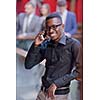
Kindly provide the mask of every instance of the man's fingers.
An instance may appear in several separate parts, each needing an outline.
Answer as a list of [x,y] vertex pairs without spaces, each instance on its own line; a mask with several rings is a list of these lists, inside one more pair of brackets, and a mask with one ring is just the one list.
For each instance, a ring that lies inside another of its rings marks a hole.
[[37,36],[38,38],[41,33],[42,35],[42,32],[40,32],[36,35],[35,39],[37,39]]
[[51,38],[47,35],[46,35],[45,40]]
[[39,32],[35,38],[35,41],[38,37],[40,40],[44,40],[47,39],[43,37],[45,36],[43,36],[45,32],[43,31],[41,32]]
[[54,99],[55,98],[54,93],[54,91],[49,91],[48,94],[48,98]]

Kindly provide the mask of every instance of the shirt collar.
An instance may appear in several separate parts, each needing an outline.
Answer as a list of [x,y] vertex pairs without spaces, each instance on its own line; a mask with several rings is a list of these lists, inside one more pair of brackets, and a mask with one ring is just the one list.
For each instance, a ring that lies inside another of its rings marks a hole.
[[25,13],[26,17],[31,18],[34,16],[34,13],[32,13],[28,15],[26,14]]
[[[66,45],[66,40],[67,38],[65,34],[63,33],[58,43],[65,45]],[[53,43],[52,45],[54,45],[55,43],[53,40],[49,39],[48,40],[48,41],[50,44]],[[56,44],[56,45],[57,45],[58,44]]]
[[31,19],[34,15],[34,13],[31,13],[29,16]]
[[59,43],[64,44],[62,45],[66,45],[66,37],[64,33],[63,34],[60,40],[59,39]]

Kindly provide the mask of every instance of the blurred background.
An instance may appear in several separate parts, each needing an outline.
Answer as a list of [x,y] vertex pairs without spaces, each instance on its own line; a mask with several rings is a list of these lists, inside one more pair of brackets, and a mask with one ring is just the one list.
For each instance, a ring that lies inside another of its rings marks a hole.
[[[64,7],[64,3],[58,4],[58,0],[16,0],[16,100],[35,100],[40,89],[41,83],[41,77],[43,74],[45,70],[44,64],[45,66],[45,61],[37,65],[33,68],[30,70],[26,70],[24,67],[24,61],[28,50],[31,44],[34,40],[34,38],[38,33],[38,32],[43,30],[45,26],[45,20],[46,16],[50,13],[59,11],[60,9],[58,8]],[[68,29],[65,29],[66,33],[67,34],[68,32],[68,36],[78,39],[81,43],[82,44],[81,48],[81,52],[80,63],[81,63],[80,68],[80,75],[78,80],[73,80],[70,87],[71,87],[71,90],[70,95],[72,99],[70,100],[84,100],[82,99],[83,97],[83,81],[82,83],[83,75],[83,65],[82,67],[83,52],[82,48],[83,44],[83,0],[66,0],[66,10],[71,12],[75,15],[74,20],[70,19],[72,23],[71,23],[74,29],[75,27],[76,29],[77,30],[72,33],[70,31],[66,31]],[[30,14],[30,18],[28,22],[28,27],[27,24],[27,16],[25,16],[29,13]],[[73,24],[75,18],[76,24],[76,25]],[[31,4],[27,5],[25,5],[29,2],[31,2]],[[64,22],[65,26],[67,25],[66,22]],[[61,0],[59,1],[64,1],[62,0]],[[73,26],[78,26],[76,27]],[[68,18],[68,16],[66,17]]]

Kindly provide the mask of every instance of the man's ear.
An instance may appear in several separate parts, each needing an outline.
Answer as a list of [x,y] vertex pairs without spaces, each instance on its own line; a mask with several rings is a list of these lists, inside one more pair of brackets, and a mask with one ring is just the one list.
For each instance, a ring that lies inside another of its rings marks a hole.
[[62,28],[64,29],[64,24],[62,24]]

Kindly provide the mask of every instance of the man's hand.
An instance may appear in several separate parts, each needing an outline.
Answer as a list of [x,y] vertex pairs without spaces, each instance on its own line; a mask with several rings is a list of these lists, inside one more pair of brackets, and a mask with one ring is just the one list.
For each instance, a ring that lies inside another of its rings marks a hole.
[[44,32],[45,31],[38,33],[38,34],[35,38],[35,46],[37,46],[41,44],[46,38],[47,40],[47,37],[44,38],[43,36]]
[[23,39],[25,38],[25,35],[23,34],[18,34],[20,35],[16,36],[16,39],[20,39],[18,40]]
[[56,91],[57,87],[53,82],[53,85],[52,83],[48,89],[48,98],[54,99],[55,98],[54,93],[55,95],[55,89]]
[[28,35],[25,33],[23,33],[16,36],[17,41],[18,40],[34,40],[35,36],[36,35]]

